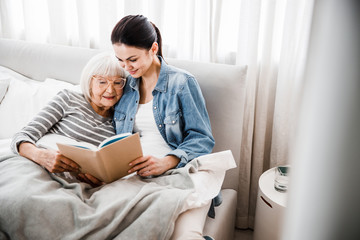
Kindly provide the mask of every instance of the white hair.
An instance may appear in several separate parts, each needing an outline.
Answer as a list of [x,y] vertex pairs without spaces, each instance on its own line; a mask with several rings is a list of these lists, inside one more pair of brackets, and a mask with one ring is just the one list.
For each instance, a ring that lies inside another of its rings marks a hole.
[[110,76],[115,76],[126,77],[124,69],[120,65],[117,58],[116,58],[114,53],[110,51],[105,51],[107,52],[102,52],[92,57],[87,63],[83,69],[80,80],[80,86],[83,93],[87,101],[91,102],[91,83],[93,75]]

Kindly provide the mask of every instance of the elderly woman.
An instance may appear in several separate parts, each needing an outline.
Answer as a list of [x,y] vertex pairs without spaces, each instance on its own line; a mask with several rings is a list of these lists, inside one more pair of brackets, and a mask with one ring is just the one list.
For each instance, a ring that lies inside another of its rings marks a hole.
[[47,133],[54,133],[75,139],[75,140],[88,142],[97,145],[106,138],[114,135],[115,133],[112,121],[114,106],[122,96],[125,83],[125,73],[112,53],[105,52],[96,55],[87,63],[82,72],[80,84],[83,93],[67,90],[62,90],[38,113],[32,121],[13,137],[11,147],[14,152],[31,160],[42,166],[52,173],[67,172],[78,172],[78,166],[74,161],[62,155],[57,151],[49,149],[40,148],[36,146],[36,142]]

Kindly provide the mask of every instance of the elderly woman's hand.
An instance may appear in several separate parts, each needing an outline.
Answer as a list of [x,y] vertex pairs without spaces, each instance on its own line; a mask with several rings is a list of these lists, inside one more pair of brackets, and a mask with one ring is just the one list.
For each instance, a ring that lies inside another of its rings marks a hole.
[[65,172],[77,172],[79,171],[79,167],[75,162],[61,154],[60,152],[52,150],[46,149],[41,149],[41,152],[40,150],[37,158],[43,163],[41,165],[45,167],[48,171],[52,173]]
[[95,177],[90,174],[84,173],[86,174],[82,173],[79,173],[77,177],[79,181],[85,182],[89,184],[93,187],[97,187],[106,184]]
[[64,172],[79,172],[79,166],[75,162],[68,158],[64,156],[57,151],[48,149],[42,149],[37,147],[31,143],[27,142],[24,142],[19,145],[19,154],[32,160],[42,166],[46,168],[49,172],[53,173]]

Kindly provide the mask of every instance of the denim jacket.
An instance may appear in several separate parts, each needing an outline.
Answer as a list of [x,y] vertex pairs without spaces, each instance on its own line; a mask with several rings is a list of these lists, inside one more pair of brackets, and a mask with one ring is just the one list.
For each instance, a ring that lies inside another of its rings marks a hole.
[[[183,70],[168,65],[160,56],[161,68],[158,81],[153,92],[153,112],[156,124],[160,133],[172,150],[166,155],[173,155],[179,158],[180,161],[177,167],[182,167],[194,158],[206,154],[211,153],[215,142],[212,133],[208,114],[206,108],[204,99],[197,81],[192,75]],[[115,107],[114,118],[114,122],[117,134],[128,132],[133,132],[134,121],[140,99],[139,88],[140,78],[134,78],[129,75],[127,81],[122,97]]]

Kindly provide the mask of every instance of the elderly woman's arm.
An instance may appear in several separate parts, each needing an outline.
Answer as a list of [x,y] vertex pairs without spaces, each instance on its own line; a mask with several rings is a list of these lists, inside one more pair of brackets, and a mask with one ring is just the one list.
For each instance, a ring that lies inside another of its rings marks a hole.
[[74,172],[79,172],[79,167],[76,163],[62,155],[58,151],[47,149],[38,148],[33,144],[29,142],[21,142],[18,148],[18,151],[20,155],[29,159],[33,161],[46,168],[50,172],[54,173],[59,172],[67,172],[65,171]]
[[64,114],[66,107],[66,103],[69,99],[64,92],[59,92],[46,106],[20,131],[13,136],[11,147],[13,152],[25,157],[37,163],[45,168],[50,172],[56,173],[54,172],[78,171],[78,166],[76,163],[62,155],[57,151],[49,149],[40,148],[36,146],[36,142],[47,133],[49,132],[51,128],[64,118]]

